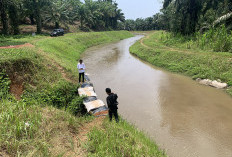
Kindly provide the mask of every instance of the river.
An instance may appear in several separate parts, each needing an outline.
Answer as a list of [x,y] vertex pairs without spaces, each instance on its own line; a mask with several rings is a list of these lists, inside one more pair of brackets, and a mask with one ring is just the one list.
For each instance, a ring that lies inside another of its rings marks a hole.
[[129,52],[129,47],[143,37],[138,35],[134,37],[110,44],[91,48],[85,52],[82,56],[87,68],[87,73],[89,73],[99,99],[105,100],[106,96],[105,91],[105,87],[110,87],[119,97],[119,113],[124,118],[149,135],[153,139],[154,139],[161,149],[164,149],[170,157],[232,157],[232,98],[223,91],[214,88],[201,85],[189,78],[181,75],[171,73],[146,63],[133,56]]

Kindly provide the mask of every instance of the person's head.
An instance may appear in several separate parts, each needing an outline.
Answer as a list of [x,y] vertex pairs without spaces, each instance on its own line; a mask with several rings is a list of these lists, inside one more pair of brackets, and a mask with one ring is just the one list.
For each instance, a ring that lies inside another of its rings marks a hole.
[[108,95],[111,94],[111,89],[110,88],[106,88],[106,90],[105,90]]
[[84,63],[83,62],[83,60],[79,60],[80,64]]

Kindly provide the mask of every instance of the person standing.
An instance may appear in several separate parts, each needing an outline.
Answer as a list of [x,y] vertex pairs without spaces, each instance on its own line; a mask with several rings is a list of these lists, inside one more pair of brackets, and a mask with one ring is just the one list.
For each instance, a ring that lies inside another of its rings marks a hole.
[[[83,82],[84,84],[84,80],[85,70],[86,68],[84,62],[83,64],[83,60],[80,60],[77,66],[79,73],[79,83]],[[81,80],[82,78],[82,82]]]
[[119,122],[118,111],[117,112],[118,108],[118,104],[117,99],[118,98],[117,94],[112,93],[110,88],[106,88],[106,90],[105,90],[108,96],[106,99],[109,110],[109,118],[111,122],[112,120],[113,114],[115,118],[115,119],[117,123]]

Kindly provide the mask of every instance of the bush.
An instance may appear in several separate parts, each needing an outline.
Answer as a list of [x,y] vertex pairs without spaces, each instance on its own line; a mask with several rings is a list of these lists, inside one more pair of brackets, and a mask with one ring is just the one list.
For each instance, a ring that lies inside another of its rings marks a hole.
[[34,92],[30,91],[25,93],[23,97],[23,98],[25,102],[33,104],[35,96],[37,99],[41,104],[50,105],[60,109],[64,108],[64,109],[69,111],[70,112],[75,115],[82,115],[88,113],[83,105],[83,97],[79,97],[77,94],[77,92],[78,86],[76,86],[71,83],[64,81],[59,81],[55,86],[51,87],[50,86],[46,88],[45,88],[39,92]]
[[84,105],[83,104],[83,97],[75,97],[68,105],[68,111],[74,115],[78,115],[79,116],[83,115],[87,113],[87,111]]

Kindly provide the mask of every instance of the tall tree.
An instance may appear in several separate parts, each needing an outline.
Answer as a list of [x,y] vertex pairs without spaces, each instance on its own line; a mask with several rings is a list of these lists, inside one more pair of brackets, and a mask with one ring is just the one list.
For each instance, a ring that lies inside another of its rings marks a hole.
[[42,31],[42,26],[41,11],[41,0],[33,0],[33,5],[35,8],[36,23],[37,27],[37,32],[39,35]]
[[3,29],[2,33],[6,35],[8,34],[8,24],[7,9],[7,5],[6,0],[0,0],[0,4],[1,18],[2,26],[3,24]]
[[17,5],[19,4],[19,1],[13,1],[13,0],[9,2],[9,8],[8,6],[9,14],[9,15],[11,26],[13,30],[14,34],[15,35],[19,34],[19,18]]

